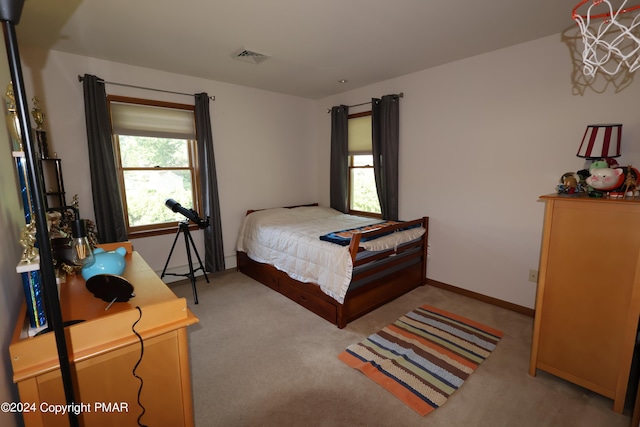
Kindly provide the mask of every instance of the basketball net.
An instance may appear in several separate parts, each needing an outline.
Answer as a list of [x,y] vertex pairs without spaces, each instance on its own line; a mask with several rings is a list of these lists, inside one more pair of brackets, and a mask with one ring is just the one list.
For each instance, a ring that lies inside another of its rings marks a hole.
[[[611,0],[583,0],[574,8],[572,17],[576,22],[581,32],[584,48],[582,55],[583,73],[592,77],[599,71],[612,75],[617,74],[623,66],[628,68],[630,73],[640,68],[640,14],[628,13],[640,8],[640,5],[624,9],[628,0],[622,0],[620,7],[616,9],[611,5]],[[584,15],[577,13],[577,9],[589,1],[591,4]]]

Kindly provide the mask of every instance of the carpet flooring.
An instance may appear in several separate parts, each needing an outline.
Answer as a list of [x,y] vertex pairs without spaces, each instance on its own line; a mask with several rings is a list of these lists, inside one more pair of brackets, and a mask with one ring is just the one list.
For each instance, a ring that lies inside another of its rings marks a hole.
[[[528,374],[533,318],[443,290],[427,286],[417,289],[354,321],[341,330],[286,298],[236,271],[228,271],[209,276],[211,283],[198,279],[199,304],[194,305],[190,282],[182,282],[170,286],[177,295],[186,298],[190,308],[201,321],[189,328],[189,338],[195,418],[197,427],[286,426],[330,426],[529,427],[629,427],[631,414],[620,415],[612,412],[612,401],[568,382],[539,371],[535,378]],[[354,342],[359,342],[415,308],[425,304],[458,314],[504,332],[504,336],[491,355],[439,409],[423,417],[359,372],[338,360],[337,355]]]

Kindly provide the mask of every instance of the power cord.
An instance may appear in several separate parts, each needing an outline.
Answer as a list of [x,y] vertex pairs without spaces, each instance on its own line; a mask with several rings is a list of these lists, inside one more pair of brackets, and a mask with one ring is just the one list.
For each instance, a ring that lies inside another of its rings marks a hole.
[[137,378],[140,382],[137,398],[138,400],[138,404],[142,410],[137,420],[139,426],[143,427],[147,427],[146,425],[142,424],[140,420],[146,411],[145,407],[142,404],[140,398],[143,385],[143,379],[135,373],[137,369],[142,360],[144,352],[144,344],[143,340],[141,336],[135,329],[135,327],[142,317],[142,311],[140,307],[135,306],[139,313],[139,318],[134,322],[132,326],[132,330],[138,338],[140,342],[140,356],[137,362],[134,367],[132,372],[135,378]]

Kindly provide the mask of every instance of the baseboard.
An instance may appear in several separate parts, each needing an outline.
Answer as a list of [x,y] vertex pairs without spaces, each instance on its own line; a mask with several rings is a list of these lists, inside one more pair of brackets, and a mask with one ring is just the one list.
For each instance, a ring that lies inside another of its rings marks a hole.
[[535,317],[535,310],[526,307],[511,303],[495,298],[444,283],[431,279],[427,279],[427,284],[432,286],[465,296],[490,304],[516,312],[522,314],[532,317]]

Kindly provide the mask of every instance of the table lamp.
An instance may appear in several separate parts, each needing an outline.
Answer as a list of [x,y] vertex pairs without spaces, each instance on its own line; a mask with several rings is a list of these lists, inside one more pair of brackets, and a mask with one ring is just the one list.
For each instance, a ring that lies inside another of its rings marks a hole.
[[594,124],[588,125],[581,142],[577,155],[578,157],[582,157],[592,161],[600,159],[606,160],[620,156],[622,124]]
[[71,243],[72,249],[72,262],[77,265],[83,267],[92,264],[94,261],[94,254],[87,237],[86,220],[76,218],[71,225],[73,238]]

